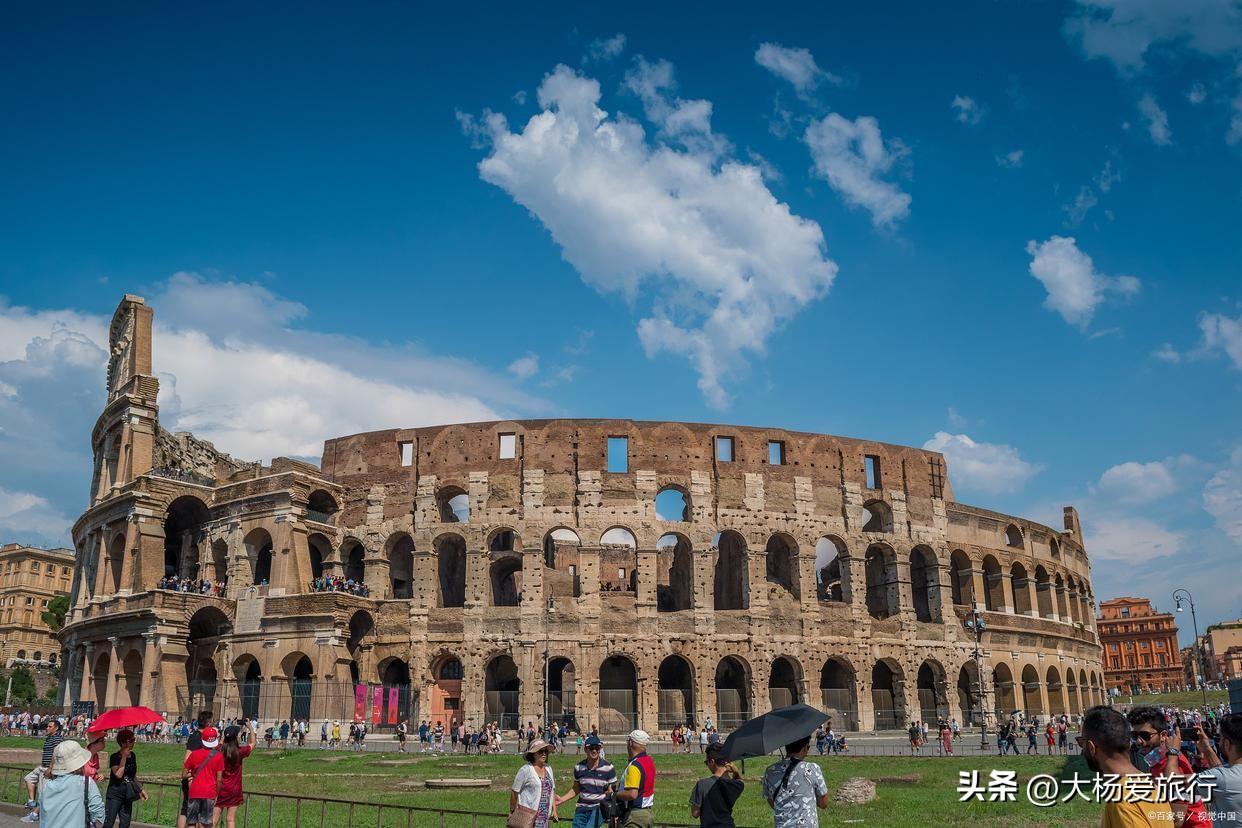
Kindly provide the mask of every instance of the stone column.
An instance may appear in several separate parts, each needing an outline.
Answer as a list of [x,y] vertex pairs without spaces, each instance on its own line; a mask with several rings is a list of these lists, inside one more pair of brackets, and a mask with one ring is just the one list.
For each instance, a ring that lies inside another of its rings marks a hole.
[[637,549],[636,554],[637,573],[636,613],[639,618],[653,618],[657,615],[658,554],[655,549]]
[[107,638],[111,649],[108,675],[106,685],[106,694],[103,703],[103,710],[112,709],[115,705],[115,701],[117,692],[118,676],[123,680],[123,673],[120,673],[121,667],[119,656],[119,638],[114,636]]
[[[81,685],[79,697],[79,701],[93,701],[93,697],[91,675],[92,659],[94,651],[94,643],[87,642],[84,646],[82,665]],[[98,701],[96,705],[98,709]]]
[[985,575],[982,569],[976,566],[970,570],[971,580],[971,597],[981,611],[986,609],[987,604],[986,597],[987,584]]
[[108,568],[108,537],[111,533],[106,526],[98,532],[98,554],[94,582],[94,586],[91,597],[96,598],[106,594],[106,572]]
[[159,657],[155,646],[156,635],[153,631],[144,633],[145,646],[143,660],[143,671],[141,677],[139,705],[152,708],[155,681],[160,672],[159,667]]

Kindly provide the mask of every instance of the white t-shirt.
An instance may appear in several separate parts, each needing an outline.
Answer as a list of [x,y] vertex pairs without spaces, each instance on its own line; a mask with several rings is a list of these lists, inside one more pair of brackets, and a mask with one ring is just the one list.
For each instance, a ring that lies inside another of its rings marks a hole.
[[[522,766],[515,776],[512,788],[518,795],[518,804],[522,806],[533,810],[538,808],[541,795],[542,781],[532,765],[528,763]],[[555,781],[551,767],[547,767],[546,772],[552,781],[552,789],[555,796]]]

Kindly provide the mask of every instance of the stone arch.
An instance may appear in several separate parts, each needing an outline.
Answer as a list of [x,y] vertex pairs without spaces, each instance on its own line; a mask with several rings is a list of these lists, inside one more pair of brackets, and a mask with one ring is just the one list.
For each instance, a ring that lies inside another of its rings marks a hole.
[[[431,721],[451,722],[452,716],[463,717],[467,714],[461,709],[464,668],[463,663],[456,654],[449,652],[439,652],[430,663],[431,687]],[[489,724],[496,720],[489,717],[484,719],[483,724]]]
[[[408,661],[395,657],[390,657],[377,664],[377,673],[383,690],[382,713],[382,721],[386,723],[396,723],[410,718],[411,695],[411,671]],[[392,696],[392,690],[396,691],[395,706]]]
[[1013,562],[1010,571],[1010,577],[1013,599],[1013,610],[1016,615],[1029,615],[1032,610],[1029,589],[1030,580],[1026,567],[1020,562]]
[[197,579],[200,562],[200,545],[202,538],[203,527],[210,517],[208,506],[199,498],[192,495],[183,495],[173,500],[165,510],[164,533],[164,576],[169,577]]
[[674,485],[666,485],[657,492],[654,505],[657,519],[662,521],[673,522],[688,522],[691,518],[691,502],[689,492],[682,487]]
[[945,669],[937,660],[928,658],[921,663],[916,674],[916,685],[919,702],[919,715],[920,721],[927,723],[949,718],[949,707],[946,693],[947,679]]
[[956,548],[950,556],[950,577],[952,601],[956,606],[969,606],[975,601],[973,571],[972,561],[965,551]]
[[228,566],[229,552],[228,543],[222,539],[217,539],[211,543],[211,564],[212,568],[209,573],[212,580],[222,584],[227,583],[228,577]]
[[258,661],[253,655],[246,653],[238,657],[234,662],[232,667],[234,676],[238,686],[238,692],[242,715],[253,719],[259,716],[263,682],[263,674],[261,666]]
[[842,657],[829,657],[821,668],[820,677],[821,702],[832,723],[839,729],[858,730],[857,688],[855,672],[849,661]]
[[1055,559],[1060,559],[1061,555],[1061,548],[1060,544],[1056,538],[1050,538],[1050,556]]
[[1055,593],[1057,610],[1060,620],[1068,623],[1071,619],[1068,608],[1066,587],[1064,579],[1061,573],[1057,571],[1053,587]]
[[523,562],[520,555],[512,554],[506,554],[491,561],[489,568],[490,593],[492,605],[498,607],[516,607],[520,605],[522,594],[522,576]]
[[1024,549],[1025,546],[1023,534],[1020,528],[1014,524],[1009,524],[1004,530],[1005,543],[1007,547],[1015,549]]
[[1048,699],[1048,714],[1054,716],[1068,712],[1065,701],[1065,689],[1062,683],[1060,672],[1055,665],[1050,665],[1047,669],[1045,677]]
[[189,617],[188,624],[186,676],[188,682],[189,708],[196,710],[215,710],[214,701],[218,685],[217,654],[221,652],[223,643],[232,632],[232,625],[225,613],[217,606],[209,605],[200,608]]
[[751,718],[752,712],[751,673],[749,664],[739,656],[727,655],[718,662],[715,671],[715,679],[717,718],[716,724],[719,729],[727,731],[734,729],[743,722]]
[[659,729],[670,729],[676,726],[692,725],[695,720],[695,687],[693,667],[685,657],[679,654],[672,654],[663,659],[658,669],[657,682],[659,696],[658,725]]
[[773,709],[803,702],[801,689],[803,673],[801,664],[794,656],[782,655],[774,659],[769,668],[769,701]]
[[1023,667],[1021,681],[1023,692],[1023,710],[1027,718],[1044,715],[1041,688],[1041,683],[1039,673],[1033,665],[1028,664]]
[[135,706],[140,704],[143,673],[143,658],[138,649],[134,648],[129,651],[121,661],[121,670],[123,685],[117,690],[124,690],[117,693],[118,706]]
[[913,548],[909,556],[909,562],[912,602],[916,620],[930,623],[940,617],[939,564],[936,555],[929,547],[921,545]]
[[984,557],[982,563],[982,569],[984,585],[984,603],[986,611],[1003,612],[1006,607],[1004,588],[1004,575],[999,562],[995,556],[989,554]]
[[289,702],[288,715],[290,719],[310,719],[312,696],[314,681],[314,669],[311,659],[304,653],[296,651],[285,656],[281,663],[282,672],[289,686]]
[[580,538],[574,530],[562,526],[553,529],[546,533],[543,540],[544,560],[546,566],[553,569],[557,569],[557,546],[569,545],[575,547],[580,546]]
[[438,513],[441,523],[469,523],[471,506],[469,494],[461,486],[449,485],[441,487],[437,492],[436,497]]
[[877,619],[882,619],[897,615],[900,610],[900,597],[898,589],[898,579],[896,555],[892,548],[885,544],[877,543],[868,547],[864,560],[866,583],[866,603],[868,614]]
[[961,666],[958,673],[956,688],[958,707],[962,715],[962,724],[966,726],[979,724],[982,720],[980,705],[980,694],[978,665],[973,661],[968,661]]
[[[93,667],[92,674],[93,687],[96,704],[96,709],[101,711],[105,709],[105,703],[107,696],[108,686],[111,679],[111,671],[112,665],[110,653],[106,650],[96,656]],[[24,651],[19,651],[18,658],[24,658]]]
[[688,538],[680,533],[666,533],[657,540],[657,611],[662,612],[678,612],[692,609],[694,601],[694,574],[692,546]]
[[386,555],[389,565],[389,597],[395,599],[413,599],[414,554],[415,546],[412,538],[405,532],[399,532],[391,536],[385,545]]
[[463,607],[465,603],[466,583],[466,544],[464,538],[456,533],[448,533],[438,536],[433,543],[437,559],[438,578],[437,603],[439,607]]
[[904,696],[904,673],[901,667],[893,658],[882,658],[874,663],[871,673],[871,691],[876,730],[886,730],[901,729],[907,720],[907,714]]
[[882,500],[876,499],[865,502],[863,506],[863,522],[862,531],[872,533],[893,533],[893,515],[891,507]]
[[257,528],[250,531],[245,537],[243,543],[250,566],[251,583],[255,585],[269,584],[271,580],[273,560],[273,544],[271,536],[267,530],[262,528]]
[[633,549],[637,549],[637,541],[632,531],[625,527],[621,526],[613,526],[602,533],[599,543],[602,546],[621,546]]
[[485,666],[485,708],[487,721],[498,722],[501,728],[507,730],[517,729],[520,725],[519,704],[521,682],[516,664],[508,653],[498,653],[489,658]]
[[548,667],[547,707],[551,721],[562,722],[571,726],[576,726],[576,670],[572,660],[563,656],[557,656],[550,659]]
[[746,542],[740,533],[732,530],[726,530],[717,534],[712,544],[717,548],[713,576],[713,605],[715,610],[743,610],[749,608],[748,562]]
[[346,580],[352,580],[356,582],[364,582],[366,567],[366,549],[362,542],[355,538],[346,538],[341,548],[341,559],[343,567],[343,575]]
[[1069,612],[1069,617],[1073,622],[1082,623],[1081,606],[1077,583],[1072,575],[1067,577],[1067,600]]
[[1052,584],[1048,571],[1041,565],[1037,565],[1035,570],[1036,602],[1038,614],[1041,618],[1051,619],[1056,617]]
[[312,579],[317,579],[323,577],[325,573],[325,563],[332,558],[332,549],[330,540],[324,535],[320,533],[311,533],[307,538],[308,552]]
[[1012,672],[1006,663],[999,663],[993,666],[992,675],[992,682],[994,693],[995,713],[998,720],[1003,720],[1018,710],[1018,704],[1016,686]]
[[847,598],[847,585],[843,576],[842,559],[848,557],[848,548],[843,540],[833,535],[827,535],[818,539],[816,546],[816,557],[815,566],[818,600],[826,602],[844,602]]
[[316,489],[309,494],[307,504],[306,518],[309,520],[332,525],[334,517],[339,510],[337,502],[331,493],[323,489]]
[[374,635],[375,629],[375,622],[371,613],[365,610],[357,610],[351,614],[348,625],[348,636],[346,642],[346,650],[357,661],[357,651],[361,645]]
[[798,545],[792,537],[784,533],[777,533],[770,536],[765,547],[765,566],[766,580],[796,600],[800,599],[800,591],[798,559]]
[[490,553],[519,551],[523,548],[520,536],[516,530],[507,526],[501,526],[492,530],[487,536],[486,547]]
[[627,655],[611,654],[602,661],[599,668],[599,728],[602,733],[625,733],[637,727],[638,717],[638,673],[634,662]]

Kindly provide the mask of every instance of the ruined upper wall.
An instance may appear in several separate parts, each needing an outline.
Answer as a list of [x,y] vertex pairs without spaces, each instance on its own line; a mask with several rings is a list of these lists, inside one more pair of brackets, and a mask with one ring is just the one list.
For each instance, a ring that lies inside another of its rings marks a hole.
[[189,432],[170,432],[157,424],[157,430],[153,466],[155,474],[201,480],[213,484],[219,481],[226,481],[239,472],[258,468],[257,463],[238,460],[215,448],[211,442],[197,438]]

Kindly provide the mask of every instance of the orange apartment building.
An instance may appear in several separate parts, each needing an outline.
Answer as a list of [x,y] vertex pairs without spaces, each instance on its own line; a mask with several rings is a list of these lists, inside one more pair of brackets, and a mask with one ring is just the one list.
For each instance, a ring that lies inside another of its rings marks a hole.
[[1101,602],[1097,628],[1103,652],[1103,663],[1106,687],[1110,691],[1115,687],[1122,693],[1171,691],[1185,684],[1182,661],[1177,638],[1178,630],[1172,614],[1155,611],[1148,598],[1122,597]]

